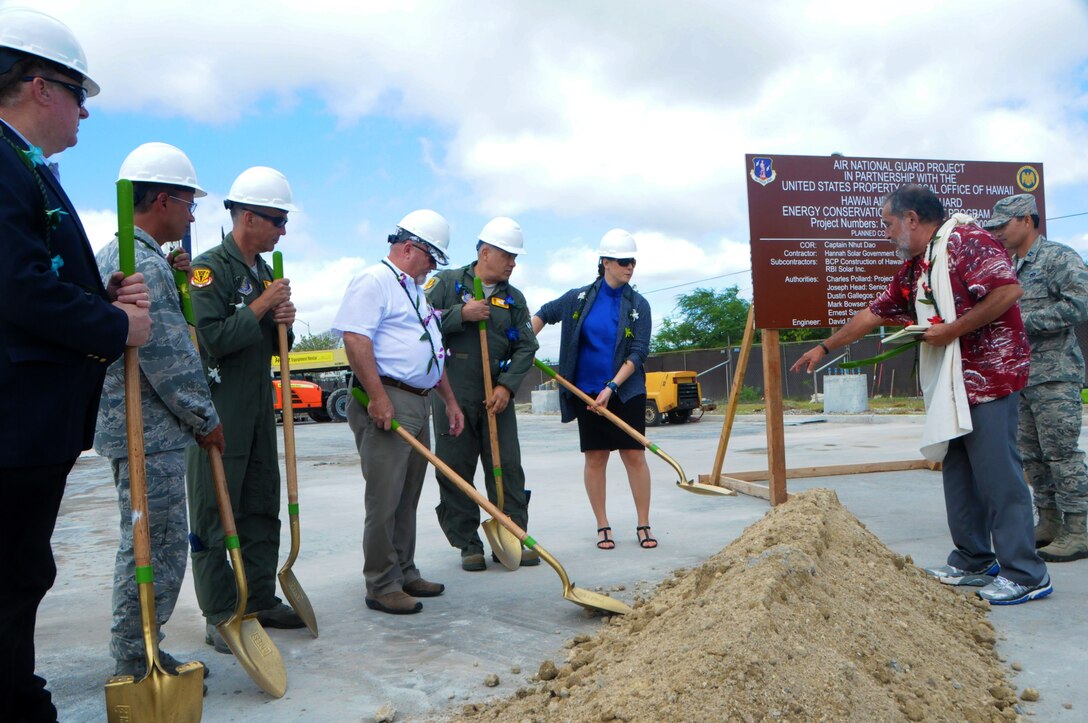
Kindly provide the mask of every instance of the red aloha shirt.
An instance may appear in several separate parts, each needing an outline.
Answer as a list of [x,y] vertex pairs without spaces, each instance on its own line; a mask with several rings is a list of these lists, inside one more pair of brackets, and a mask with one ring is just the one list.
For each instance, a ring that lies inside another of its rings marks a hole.
[[[966,392],[971,406],[999,399],[1024,388],[1027,382],[1030,362],[1030,349],[1017,303],[1005,311],[999,318],[959,338]],[[964,315],[992,290],[1004,285],[1018,283],[1009,255],[998,240],[979,226],[961,225],[953,229],[947,244],[951,284],[957,317]],[[924,274],[923,254],[904,263],[887,288],[868,306],[871,312],[893,324],[915,324],[915,291],[919,274]]]

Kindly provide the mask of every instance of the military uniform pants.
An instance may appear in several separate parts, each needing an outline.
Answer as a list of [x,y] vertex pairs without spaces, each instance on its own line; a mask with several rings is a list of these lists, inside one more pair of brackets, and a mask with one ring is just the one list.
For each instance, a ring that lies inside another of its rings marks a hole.
[[[497,505],[497,499],[487,414],[482,401],[464,404],[465,427],[461,435],[454,437],[449,434],[449,424],[445,405],[437,398],[434,404],[436,439],[436,454],[464,479],[473,485],[478,461],[483,460],[485,489],[488,499]],[[511,398],[511,404],[496,418],[504,496],[503,512],[524,530],[528,527],[527,501],[514,404]],[[478,532],[481,522],[481,508],[440,471],[436,475],[440,491],[440,502],[436,509],[439,523],[449,542],[455,549],[484,549]]]
[[[280,484],[275,424],[269,411],[267,424],[259,423],[249,440],[245,440],[244,435],[225,427],[227,451],[223,458],[227,485],[235,519],[248,589],[247,613],[270,609],[282,601],[275,595],[280,535]],[[236,602],[235,578],[229,560],[207,453],[194,445],[186,451],[187,472],[186,479],[191,526],[190,539],[194,585],[199,605],[208,622],[218,624],[231,616]]]
[[0,527],[0,567],[7,577],[0,587],[0,719],[7,721],[55,721],[57,712],[43,678],[35,674],[34,636],[37,610],[40,602],[55,580],[56,568],[50,543],[68,473],[76,460],[70,460],[61,464],[38,467],[0,469],[0,494],[11,512]]
[[[155,606],[160,642],[163,638],[162,627],[170,618],[180,591],[186,568],[186,539],[188,531],[185,491],[185,453],[183,449],[147,454],[145,459],[149,537],[154,579]],[[128,458],[110,459],[117,494],[120,517],[118,550],[116,554],[113,589],[113,621],[111,629],[110,653],[117,660],[144,659],[145,653],[138,589],[135,579],[134,546],[130,489],[130,470]]]
[[1079,445],[1083,411],[1079,384],[1074,382],[1048,382],[1025,388],[1021,393],[1018,441],[1024,467],[1032,487],[1036,507],[1061,510],[1065,513],[1084,514],[1088,511],[1088,473],[1085,466],[1085,456]]
[[1021,460],[1016,443],[1018,393],[971,407],[973,430],[970,434],[951,440],[943,464],[943,480],[948,524],[955,548],[946,562],[963,570],[982,570],[996,558],[1001,568],[1001,575],[1021,585],[1035,585],[1041,582],[1047,569],[1036,553],[1031,495],[1022,474]]
[[[372,598],[400,590],[421,577],[414,563],[417,507],[428,463],[424,457],[415,451],[394,431],[380,429],[371,419],[362,405],[352,401],[348,406],[348,423],[354,435],[365,483],[364,503],[365,515],[363,536],[364,574],[367,596]],[[392,387],[385,387],[394,408],[394,416],[404,429],[426,446],[430,446],[428,420],[429,402],[427,398]]]

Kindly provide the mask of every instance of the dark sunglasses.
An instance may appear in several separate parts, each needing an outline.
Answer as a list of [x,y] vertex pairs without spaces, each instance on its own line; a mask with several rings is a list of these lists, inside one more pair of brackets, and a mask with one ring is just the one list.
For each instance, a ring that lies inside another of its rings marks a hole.
[[612,260],[617,264],[622,267],[634,267],[636,264],[636,258],[624,258],[622,259],[614,258],[610,260]]
[[30,82],[40,77],[43,81],[56,84],[63,87],[72,93],[80,108],[84,107],[88,95],[86,89],[79,85],[51,78],[47,78],[43,76],[29,76],[21,78],[23,82]]
[[288,221],[288,216],[275,216],[257,211],[251,208],[247,208],[246,210],[255,215],[267,221],[275,227],[278,228],[284,228]]

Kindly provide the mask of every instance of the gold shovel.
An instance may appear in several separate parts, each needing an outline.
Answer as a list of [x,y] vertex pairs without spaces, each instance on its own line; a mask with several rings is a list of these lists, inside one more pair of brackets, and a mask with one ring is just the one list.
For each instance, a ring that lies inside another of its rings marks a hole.
[[[481,357],[485,394],[485,408],[488,420],[488,427],[493,465],[492,469],[497,501],[496,507],[500,510],[504,510],[504,487],[497,434],[497,420],[486,404],[493,392],[486,321],[481,319],[478,323],[481,349]],[[515,570],[520,566],[522,554],[520,541],[493,518],[483,522],[482,527],[493,551],[498,547],[506,549],[506,555],[501,555],[496,551],[496,555],[508,569]],[[474,293],[477,300],[483,300],[482,280],[477,276],[474,280]]]
[[209,447],[208,453],[225,539],[236,581],[236,607],[230,618],[215,626],[242,667],[260,688],[276,698],[283,697],[287,686],[287,677],[284,662],[278,649],[256,618],[256,613],[244,614],[248,598],[247,583],[221,454],[217,448]]
[[[647,438],[606,408],[597,405],[595,410],[656,455],[672,466],[679,476],[676,486],[683,490],[698,494],[724,496],[731,496],[736,494],[733,490],[723,487],[695,482],[687,477],[679,463]],[[552,368],[538,360],[534,359],[534,364],[547,375],[554,379],[589,405],[593,405],[596,401],[568,380],[561,376]]]
[[[393,419],[391,425],[392,429],[420,454],[457,485],[461,490],[519,540],[526,547],[537,551],[540,557],[552,567],[560,577],[564,587],[563,597],[587,609],[620,614],[633,612],[632,608],[620,601],[605,595],[574,586],[563,567],[543,547],[490,502],[487,498],[461,477],[430,450]],[[363,390],[355,388],[351,391],[356,400],[365,408],[369,403],[369,398]],[[500,549],[495,549],[496,556],[500,556],[507,551]],[[510,567],[504,559],[503,564]]]
[[[318,637],[318,626],[312,605],[292,569],[300,549],[300,527],[295,439],[293,427],[293,403],[290,385],[289,351],[286,324],[280,323],[278,327],[282,412],[291,542],[290,554],[278,573],[279,582],[286,598],[315,638]],[[273,253],[273,275],[275,279],[283,279],[283,268],[282,253],[277,251]]]
[[[148,674],[138,682],[132,675],[111,677],[105,685],[107,720],[111,723],[142,721],[180,723],[199,722],[202,716],[204,671],[201,662],[182,663],[174,676],[165,670],[159,658],[157,620],[155,606],[153,568],[151,563],[138,348],[126,347],[124,356],[126,420],[129,459],[130,495],[133,524],[135,575],[137,583]],[[127,277],[135,273],[132,181],[118,181],[119,253],[121,269]]]

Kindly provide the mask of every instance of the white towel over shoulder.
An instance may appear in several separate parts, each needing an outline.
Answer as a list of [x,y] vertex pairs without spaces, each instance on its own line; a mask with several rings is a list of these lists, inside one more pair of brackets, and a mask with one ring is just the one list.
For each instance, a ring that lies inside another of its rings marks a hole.
[[[960,345],[957,340],[942,348],[925,343],[921,344],[919,372],[926,408],[926,417],[921,444],[921,452],[926,459],[932,462],[943,461],[949,440],[969,434],[973,429],[964,381]],[[954,214],[940,229],[931,249],[932,267],[928,275],[933,297],[945,323],[950,323],[957,318],[949,271],[947,247],[948,238],[956,226],[977,223],[970,215]],[[930,326],[929,320],[936,312],[931,305],[924,303],[926,298],[922,286],[927,274],[919,274],[916,292],[916,313],[919,325]]]

